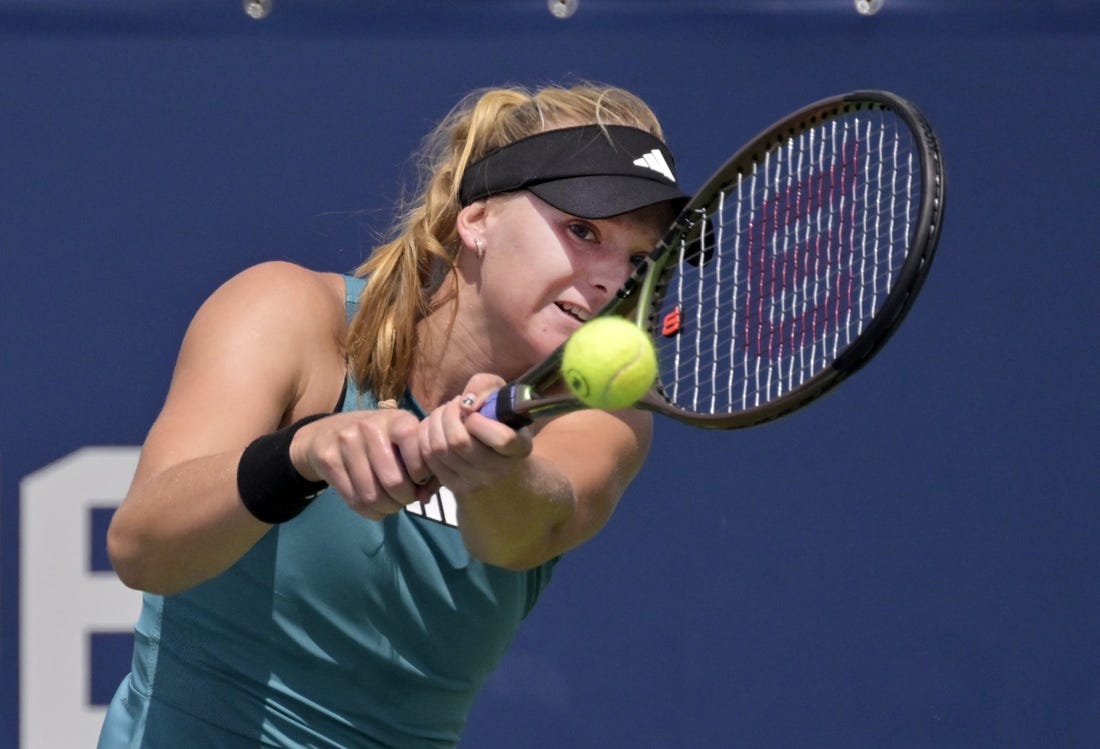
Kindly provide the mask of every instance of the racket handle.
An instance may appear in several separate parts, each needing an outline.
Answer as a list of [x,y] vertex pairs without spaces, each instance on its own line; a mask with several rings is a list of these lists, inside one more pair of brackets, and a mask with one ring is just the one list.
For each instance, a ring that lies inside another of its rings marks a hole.
[[534,422],[529,416],[515,411],[513,401],[515,390],[514,386],[506,386],[493,392],[479,410],[481,414],[489,418],[505,424],[517,430]]

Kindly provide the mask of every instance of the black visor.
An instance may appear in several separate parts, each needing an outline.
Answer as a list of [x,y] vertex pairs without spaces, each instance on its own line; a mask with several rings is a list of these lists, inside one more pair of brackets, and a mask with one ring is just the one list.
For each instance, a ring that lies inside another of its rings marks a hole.
[[559,210],[583,218],[605,218],[666,201],[674,201],[678,211],[689,200],[676,183],[673,156],[662,141],[644,130],[623,126],[587,125],[546,131],[517,141],[495,150],[467,167],[460,186],[460,201],[463,206],[496,194],[526,189]]

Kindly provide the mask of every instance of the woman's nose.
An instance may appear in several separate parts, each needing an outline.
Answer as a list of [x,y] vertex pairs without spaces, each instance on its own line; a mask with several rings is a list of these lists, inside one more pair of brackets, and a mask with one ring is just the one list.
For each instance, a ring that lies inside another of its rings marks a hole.
[[620,288],[629,276],[633,268],[628,255],[621,252],[608,250],[596,253],[589,270],[589,278],[593,286],[605,293],[611,292]]

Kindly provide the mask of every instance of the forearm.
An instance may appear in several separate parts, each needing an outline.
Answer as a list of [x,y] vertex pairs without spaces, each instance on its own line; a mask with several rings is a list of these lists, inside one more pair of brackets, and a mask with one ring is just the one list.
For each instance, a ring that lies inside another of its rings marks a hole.
[[136,482],[115,515],[108,533],[108,550],[117,574],[126,585],[149,592],[168,594],[187,589],[215,576],[231,566],[272,527],[257,520],[242,506],[237,490],[236,475],[240,452],[226,452],[185,461]]
[[530,569],[564,552],[562,543],[563,532],[577,513],[577,499],[571,482],[547,461],[532,456],[523,462],[515,473],[489,487],[471,492],[457,498],[459,526],[465,545],[473,556],[489,564],[516,570]]

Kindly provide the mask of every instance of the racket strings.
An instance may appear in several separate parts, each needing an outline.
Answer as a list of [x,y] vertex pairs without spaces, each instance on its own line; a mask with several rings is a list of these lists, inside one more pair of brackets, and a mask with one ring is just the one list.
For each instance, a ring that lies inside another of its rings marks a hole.
[[699,222],[704,250],[700,256],[699,239],[684,237],[677,262],[670,269],[656,333],[662,393],[676,407],[704,414],[736,413],[767,403],[804,384],[829,367],[856,340],[890,294],[908,252],[921,191],[921,173],[914,138],[902,120],[888,110],[844,114],[792,136],[774,147],[716,194]]

